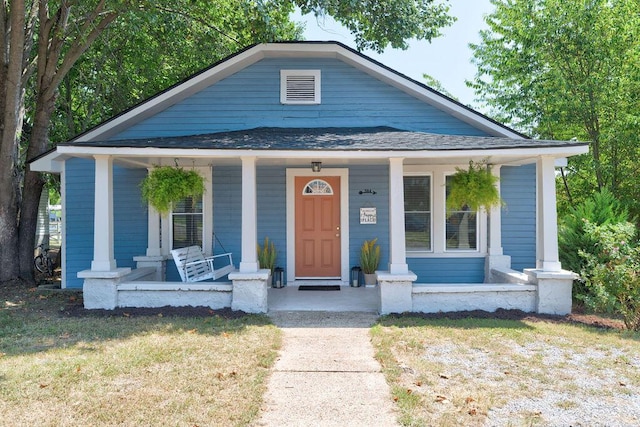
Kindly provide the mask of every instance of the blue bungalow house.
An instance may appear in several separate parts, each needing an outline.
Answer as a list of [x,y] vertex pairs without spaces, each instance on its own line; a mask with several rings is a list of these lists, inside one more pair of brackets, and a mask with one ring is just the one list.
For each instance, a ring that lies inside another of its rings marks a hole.
[[[351,268],[359,264],[359,250],[364,240],[377,237],[382,255],[376,290],[379,312],[426,312],[476,309],[518,308],[526,311],[563,314],[571,311],[571,284],[574,274],[561,269],[558,256],[555,181],[555,167],[569,156],[587,153],[587,144],[570,141],[533,140],[337,42],[289,42],[252,45],[122,113],[32,161],[31,169],[62,174],[63,232],[62,282],[65,288],[83,288],[86,308],[180,305],[230,307],[251,312],[268,312],[268,271],[259,269],[255,246],[267,236],[276,244],[288,287],[311,280],[349,286]],[[140,182],[155,165],[177,165],[199,171],[206,178],[206,192],[198,203],[180,204],[163,216],[141,201]],[[447,182],[457,167],[467,167],[470,161],[487,161],[499,179],[499,190],[505,204],[488,212],[447,211],[445,205]],[[232,252],[236,270],[215,281],[183,282],[170,251],[185,246],[200,246],[205,254]]]

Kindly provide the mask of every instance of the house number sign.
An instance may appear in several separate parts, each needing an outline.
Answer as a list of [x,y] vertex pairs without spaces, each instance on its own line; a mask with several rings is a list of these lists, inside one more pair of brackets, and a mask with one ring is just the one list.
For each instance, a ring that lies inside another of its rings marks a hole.
[[368,207],[366,208],[360,208],[360,224],[376,224],[377,222],[377,208],[373,207]]

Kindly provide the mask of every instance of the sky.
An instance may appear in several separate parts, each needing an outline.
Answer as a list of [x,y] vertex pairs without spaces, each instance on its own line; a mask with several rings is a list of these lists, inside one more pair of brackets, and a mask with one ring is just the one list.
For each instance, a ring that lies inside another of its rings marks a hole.
[[[453,25],[442,30],[443,35],[431,42],[411,40],[409,49],[405,51],[388,48],[382,55],[371,51],[363,51],[362,53],[424,84],[423,74],[428,74],[440,82],[442,87],[464,104],[473,105],[474,94],[472,90],[465,85],[465,80],[473,80],[475,73],[475,67],[470,61],[472,54],[467,44],[479,42],[479,31],[486,26],[482,18],[493,10],[489,0],[450,0],[450,14],[458,19]],[[306,40],[334,40],[355,48],[353,38],[349,31],[330,18],[322,18],[319,23],[313,15],[300,16],[297,12],[292,19],[306,23],[304,35]]]

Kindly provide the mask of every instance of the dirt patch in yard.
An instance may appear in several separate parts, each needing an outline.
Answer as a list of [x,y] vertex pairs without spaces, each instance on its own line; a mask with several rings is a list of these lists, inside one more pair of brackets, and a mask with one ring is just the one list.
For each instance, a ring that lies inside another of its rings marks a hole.
[[489,312],[480,310],[439,313],[419,313],[393,314],[389,317],[417,317],[425,319],[449,319],[453,320],[469,318],[492,319],[521,321],[525,320],[534,322],[541,321],[559,323],[565,323],[580,324],[597,328],[608,329],[624,329],[625,326],[622,320],[602,316],[595,314],[585,313],[583,309],[579,307],[574,309],[572,314],[564,316],[549,315],[533,313],[529,313],[519,310],[513,310],[499,309],[494,312]]
[[228,308],[214,310],[208,307],[174,307],[168,306],[156,308],[117,308],[113,310],[96,309],[88,310],[83,307],[81,303],[74,302],[67,305],[60,313],[60,315],[70,317],[208,317],[215,316],[227,319],[231,319],[242,318],[248,314],[242,311],[235,311]]

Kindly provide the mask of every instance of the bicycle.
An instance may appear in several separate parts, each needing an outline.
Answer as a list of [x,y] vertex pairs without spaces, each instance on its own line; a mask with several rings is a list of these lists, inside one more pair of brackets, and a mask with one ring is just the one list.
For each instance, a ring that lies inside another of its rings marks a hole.
[[44,244],[41,244],[35,249],[39,251],[37,256],[35,256],[34,261],[34,266],[36,270],[48,277],[52,277],[54,274],[54,266],[53,262],[49,256],[49,248],[44,248]]

